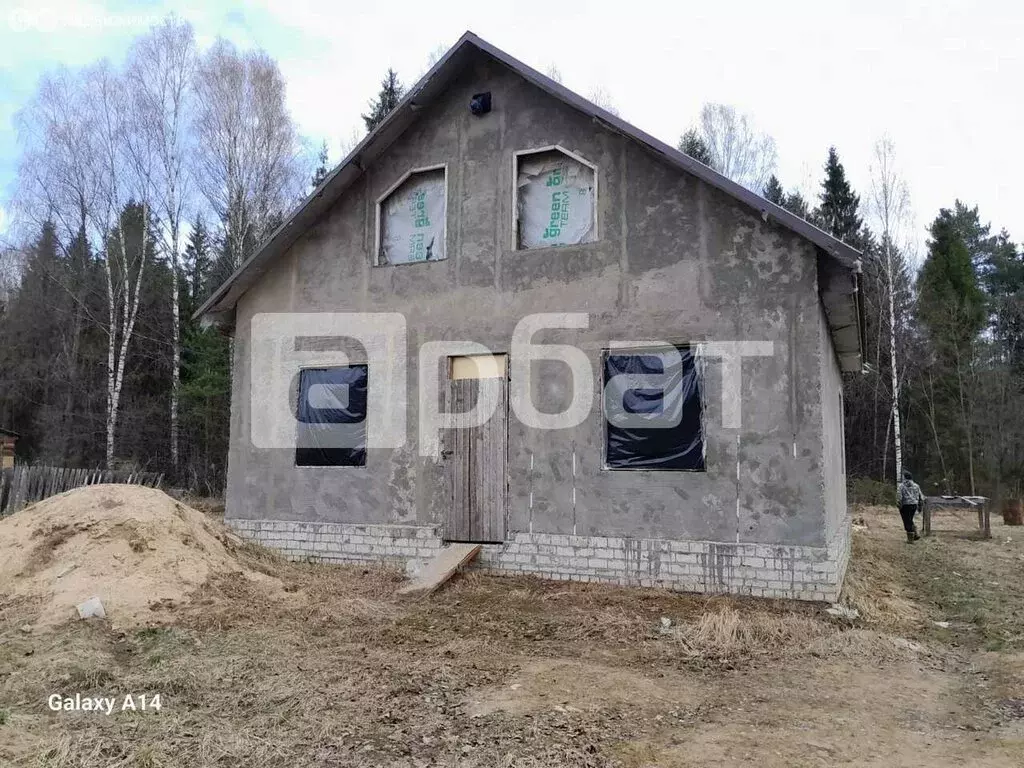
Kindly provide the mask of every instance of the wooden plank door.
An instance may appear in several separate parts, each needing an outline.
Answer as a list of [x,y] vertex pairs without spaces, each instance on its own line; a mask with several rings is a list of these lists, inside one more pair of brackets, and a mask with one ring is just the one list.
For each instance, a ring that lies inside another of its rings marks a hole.
[[[445,456],[452,495],[445,536],[447,540],[465,542],[502,542],[505,536],[506,501],[507,401],[507,370],[504,355],[489,358],[478,366],[467,366],[462,363],[468,358],[452,358],[445,409],[454,415],[455,428],[447,431]],[[466,427],[468,419],[460,418],[475,406],[481,376],[498,379],[498,404],[491,418],[482,426]],[[479,375],[474,375],[473,369],[477,367]]]

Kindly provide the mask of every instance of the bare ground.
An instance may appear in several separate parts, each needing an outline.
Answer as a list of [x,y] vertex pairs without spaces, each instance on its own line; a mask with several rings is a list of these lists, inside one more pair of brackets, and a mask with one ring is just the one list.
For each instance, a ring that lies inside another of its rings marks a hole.
[[[37,607],[25,599],[0,599],[0,766],[61,766],[489,766],[532,768],[566,766],[981,766],[1024,765],[1024,531],[995,524],[992,541],[974,540],[969,517],[944,514],[935,521],[937,536],[914,545],[904,544],[896,510],[862,509],[853,514],[868,527],[856,529],[848,598],[863,614],[855,622],[837,622],[816,605],[699,596],[466,574],[426,601],[401,601],[392,596],[401,574],[381,568],[346,568],[289,564],[247,545],[233,553],[245,567],[280,579],[285,597],[237,574],[216,578],[171,611],[163,626],[119,631],[108,622],[75,622],[53,630],[29,628]],[[48,694],[162,693],[161,712],[55,713],[47,709]]]

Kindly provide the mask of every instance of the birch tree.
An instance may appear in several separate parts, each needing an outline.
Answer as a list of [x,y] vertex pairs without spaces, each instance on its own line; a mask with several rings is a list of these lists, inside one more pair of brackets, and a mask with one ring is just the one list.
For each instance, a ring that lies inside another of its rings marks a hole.
[[284,210],[298,199],[304,189],[306,174],[300,161],[301,148],[297,131],[286,106],[284,81],[276,62],[262,51],[239,52],[227,41],[219,39],[199,61],[195,80],[196,110],[194,125],[194,139],[197,186],[220,221],[230,267],[236,269]]
[[18,247],[3,244],[0,248],[0,312],[2,312],[10,295],[17,286],[24,259],[24,255]]
[[702,107],[696,131],[706,147],[712,168],[736,182],[759,194],[776,168],[777,151],[774,139],[769,135],[757,129],[750,115],[739,113],[732,105],[709,103]]
[[86,71],[84,81],[89,107],[95,116],[95,153],[92,158],[92,171],[96,180],[97,200],[92,209],[94,236],[106,248],[103,263],[107,300],[107,390],[105,463],[109,469],[114,463],[118,420],[125,368],[138,314],[143,280],[145,275],[147,238],[144,233],[136,243],[126,238],[122,213],[132,200],[140,207],[144,231],[150,219],[155,155],[155,138],[146,131],[138,130],[138,123],[129,119],[131,107],[129,81],[115,72],[104,62]]
[[876,220],[877,229],[881,236],[880,250],[882,286],[886,301],[888,317],[888,346],[891,392],[890,415],[894,447],[896,485],[901,481],[903,466],[903,447],[900,412],[901,375],[897,357],[897,337],[904,318],[897,316],[897,306],[907,282],[906,264],[903,255],[909,245],[908,235],[911,223],[911,215],[907,185],[896,170],[895,147],[891,139],[884,137],[876,141],[871,169],[871,182],[868,209]]
[[180,292],[179,288],[182,227],[190,197],[190,180],[187,171],[189,122],[191,118],[194,79],[198,60],[193,30],[190,24],[172,16],[150,30],[148,34],[136,40],[129,54],[126,67],[126,82],[131,96],[133,132],[143,136],[155,155],[151,177],[153,198],[160,224],[159,229],[163,248],[171,263],[171,306],[172,320],[169,442],[172,468],[177,470],[179,463],[179,400],[181,356]]
[[592,103],[617,117],[621,117],[620,111],[615,104],[614,100],[609,90],[602,85],[596,85],[590,92],[588,98]]

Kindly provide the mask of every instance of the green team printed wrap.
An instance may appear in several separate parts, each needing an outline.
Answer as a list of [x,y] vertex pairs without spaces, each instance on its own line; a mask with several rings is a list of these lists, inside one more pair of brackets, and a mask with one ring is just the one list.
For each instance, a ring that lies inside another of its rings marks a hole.
[[381,204],[381,247],[379,264],[401,264],[415,262],[442,260],[446,258],[445,246],[446,187],[444,169],[415,173]]
[[594,170],[559,152],[546,152],[540,154],[521,157],[518,166],[517,190],[518,200],[518,247],[525,249],[590,242],[595,241],[594,218],[595,190]]

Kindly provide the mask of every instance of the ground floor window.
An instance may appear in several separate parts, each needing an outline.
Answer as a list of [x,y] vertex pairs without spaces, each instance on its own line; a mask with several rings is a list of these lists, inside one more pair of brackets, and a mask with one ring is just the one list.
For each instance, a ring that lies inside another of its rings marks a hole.
[[605,469],[679,470],[700,471],[705,470],[705,450],[701,391],[695,357],[690,347],[663,347],[655,349],[608,351],[604,354]]
[[296,466],[364,466],[366,462],[366,432],[368,367],[364,364],[325,368],[301,369],[298,384]]

